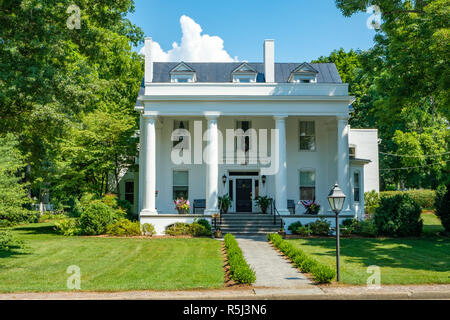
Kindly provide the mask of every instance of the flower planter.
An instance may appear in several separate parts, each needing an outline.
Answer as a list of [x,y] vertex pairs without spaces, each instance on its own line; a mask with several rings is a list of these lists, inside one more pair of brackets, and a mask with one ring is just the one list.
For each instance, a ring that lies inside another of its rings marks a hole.
[[222,232],[219,228],[218,230],[215,230],[214,233],[214,237],[217,238],[222,238]]

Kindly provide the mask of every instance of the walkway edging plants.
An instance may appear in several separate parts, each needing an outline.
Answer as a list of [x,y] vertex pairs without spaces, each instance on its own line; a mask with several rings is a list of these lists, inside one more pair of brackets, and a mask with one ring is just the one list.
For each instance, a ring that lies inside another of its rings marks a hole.
[[279,234],[268,234],[267,239],[294,263],[296,267],[300,269],[303,272],[312,274],[315,282],[320,283],[330,283],[334,279],[336,275],[335,271],[328,266],[320,263],[300,249],[295,247],[290,243],[282,238]]
[[238,283],[245,284],[253,284],[256,280],[256,276],[254,270],[252,270],[246,261],[243,255],[242,251],[237,242],[235,238],[232,234],[226,234],[224,238],[224,243],[226,250],[227,259],[230,267],[229,271],[230,273],[230,278]]

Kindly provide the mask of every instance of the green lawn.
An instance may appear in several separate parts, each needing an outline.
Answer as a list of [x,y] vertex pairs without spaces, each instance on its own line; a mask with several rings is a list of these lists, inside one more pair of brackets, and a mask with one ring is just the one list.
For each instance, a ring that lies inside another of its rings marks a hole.
[[[437,283],[450,283],[450,238],[431,236],[442,228],[438,219],[433,214],[429,214],[424,219],[424,237],[418,238],[391,239],[385,238],[341,238],[341,282],[349,284],[365,284],[370,274],[367,273],[367,267],[373,265],[379,266],[381,271],[381,284],[414,284]],[[316,259],[335,268],[335,238],[315,238],[308,239],[289,240]]]
[[223,264],[220,241],[204,238],[182,239],[133,239],[78,237],[65,237],[54,234],[52,223],[42,223],[13,228],[13,232],[26,241],[27,249],[10,253],[0,251],[0,292],[37,291],[60,291],[67,290],[66,283],[69,276],[66,271],[70,265],[78,265],[81,270],[81,290],[104,291],[153,289],[158,290],[168,290],[223,287],[224,281]]

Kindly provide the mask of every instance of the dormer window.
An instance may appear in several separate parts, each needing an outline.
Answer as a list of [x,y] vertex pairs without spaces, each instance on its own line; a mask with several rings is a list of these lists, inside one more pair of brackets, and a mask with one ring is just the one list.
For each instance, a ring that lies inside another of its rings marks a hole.
[[190,67],[190,66],[183,62],[181,62],[170,71],[171,82],[176,83],[183,83],[196,82],[196,75],[195,70]]
[[288,81],[292,83],[316,83],[317,79],[318,71],[314,69],[311,65],[307,63],[300,64],[297,68],[292,71]]
[[239,66],[232,72],[232,82],[243,83],[251,83],[256,82],[257,72],[253,67],[248,64],[248,63],[244,62]]

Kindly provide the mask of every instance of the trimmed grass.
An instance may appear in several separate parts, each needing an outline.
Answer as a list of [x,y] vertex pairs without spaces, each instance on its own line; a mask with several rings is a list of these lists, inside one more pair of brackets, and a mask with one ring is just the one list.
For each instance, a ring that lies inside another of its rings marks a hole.
[[[442,228],[438,219],[432,214],[424,214],[424,237],[418,238],[341,238],[341,257],[340,262],[341,283],[365,285],[368,277],[372,274],[367,273],[367,267],[373,265],[379,266],[381,273],[381,284],[411,284],[450,283],[450,238],[432,236]],[[335,268],[335,238],[313,238],[311,239],[304,239],[288,240],[321,262]]]
[[63,237],[54,233],[52,223],[41,223],[13,228],[12,231],[20,238],[26,241],[28,249],[12,252],[0,252],[0,292],[39,291],[67,291],[66,283],[69,276],[66,271],[70,265],[78,265],[81,270],[81,291],[165,290],[173,290],[203,288],[219,288],[224,286],[223,258],[221,252],[221,242],[205,238],[181,239],[134,239],[79,237]]
[[445,230],[442,225],[439,219],[436,215],[429,211],[430,212],[425,212],[421,214],[421,216],[423,220],[423,231],[424,235],[429,236],[435,236],[437,233],[442,232]]

